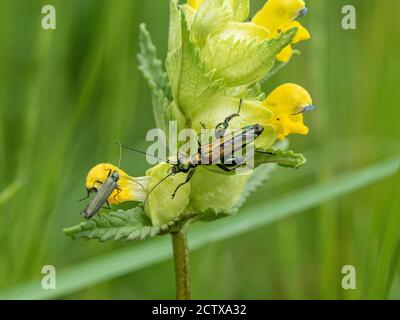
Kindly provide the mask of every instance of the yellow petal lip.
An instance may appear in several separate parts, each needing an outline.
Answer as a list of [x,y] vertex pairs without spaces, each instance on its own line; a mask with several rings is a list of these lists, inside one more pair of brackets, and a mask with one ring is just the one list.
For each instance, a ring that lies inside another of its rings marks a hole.
[[293,54],[293,50],[291,45],[289,45],[285,47],[280,53],[276,55],[277,60],[281,61],[282,62],[286,62],[290,60]]
[[278,138],[283,139],[290,134],[298,134],[307,135],[309,131],[308,127],[303,124],[303,113],[316,109],[315,108],[312,103],[312,99],[309,93],[305,89],[298,85],[289,83],[280,86],[275,89],[271,93],[262,103],[262,105],[268,108],[273,114],[270,124],[275,128]]

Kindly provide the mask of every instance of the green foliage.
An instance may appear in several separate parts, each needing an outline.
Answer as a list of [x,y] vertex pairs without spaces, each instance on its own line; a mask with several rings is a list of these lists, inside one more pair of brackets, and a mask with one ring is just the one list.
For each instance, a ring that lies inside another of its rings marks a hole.
[[275,61],[275,56],[285,47],[291,42],[297,31],[296,27],[283,33],[277,38],[262,41],[251,36],[245,37],[239,37],[234,33],[227,37],[224,32],[218,33],[209,37],[202,51],[202,56],[209,71],[215,69],[215,76],[226,80],[227,87],[234,87],[253,83],[266,77]]
[[176,222],[172,221],[168,223],[157,226],[153,226],[150,219],[146,215],[141,207],[137,207],[126,211],[122,210],[105,214],[106,213],[100,213],[90,220],[82,222],[76,226],[64,229],[64,233],[69,237],[73,239],[84,239],[88,240],[92,239],[96,239],[102,242],[110,240],[117,241],[133,241],[142,240],[172,231],[176,225]]
[[211,33],[216,32],[223,28],[228,22],[233,20],[233,13],[232,9],[228,4],[226,0],[205,0],[198,10],[194,18],[192,27],[193,35],[196,40],[196,42],[202,46],[207,38]]
[[[256,168],[254,173],[252,173],[245,186],[241,192],[240,197],[232,207],[219,209],[216,206],[212,207],[209,206],[206,210],[200,210],[199,214],[196,218],[196,220],[206,221],[210,221],[236,214],[244,204],[246,200],[252,193],[256,191],[266,182],[277,165],[288,168],[293,168],[297,169],[305,164],[306,160],[302,154],[297,154],[292,151],[280,150],[272,150],[266,151],[257,151],[255,157],[255,166]],[[229,194],[229,189],[238,188],[238,182],[232,181],[229,186],[226,186],[226,193]],[[211,188],[206,186],[205,188]]]
[[[299,213],[313,208],[323,203],[371,185],[394,174],[398,171],[400,158],[399,156],[356,171],[339,175],[327,182],[312,184],[295,192],[250,206],[241,213],[226,219],[209,223],[200,224],[190,232],[189,245],[192,250],[200,248],[210,243],[234,237],[239,237],[240,242],[249,234],[263,226],[269,225],[278,221],[283,221]],[[60,297],[66,294],[77,291],[89,286],[138,270],[167,259],[171,257],[170,238],[159,238],[133,247],[121,249],[76,265],[65,270],[59,270],[57,277],[57,290],[44,290],[38,285],[39,281],[26,284],[20,287],[0,293],[0,299],[46,299]],[[254,188],[257,189],[261,181],[254,181]],[[152,269],[151,276],[155,276]],[[278,246],[274,242],[273,247]]]
[[145,174],[151,178],[150,189],[151,191],[145,204],[145,210],[151,219],[153,225],[160,226],[180,218],[183,219],[187,212],[185,210],[189,202],[189,197],[191,190],[191,186],[189,182],[179,189],[174,198],[172,197],[178,185],[185,182],[187,174],[181,173],[174,175],[170,175],[171,165],[164,163],[160,163],[147,171]]
[[230,96],[238,99],[242,98],[243,99],[257,101],[261,101],[265,99],[266,95],[263,91],[260,83],[256,83],[248,87],[247,85],[243,86],[236,87],[230,88],[225,88],[225,96]]
[[200,47],[202,47],[210,35],[219,31],[225,27],[230,22],[236,21],[241,22],[247,18],[249,14],[249,0],[205,0],[197,11],[193,18],[193,22],[191,25],[192,34],[194,39]]
[[178,7],[178,0],[169,0],[169,23],[168,46],[168,52],[174,52],[180,50],[182,44],[181,15],[181,11]]
[[250,10],[250,0],[228,0],[232,9],[233,13],[233,20],[236,21],[244,21],[248,18]]
[[250,175],[229,175],[217,167],[213,170],[211,168],[215,166],[200,167],[195,170],[196,171],[190,183],[191,184],[190,205],[188,209],[191,212],[198,213],[208,211],[210,210],[217,213],[228,211],[234,206],[239,199],[245,187]]
[[166,74],[165,74],[162,63],[157,57],[157,51],[146,28],[145,24],[140,24],[139,43],[140,51],[138,55],[139,67],[148,83],[152,91],[152,96],[153,110],[157,126],[165,130],[168,128],[168,124],[170,113],[169,106],[171,98],[170,89]]
[[296,153],[290,150],[289,151],[285,150],[274,150],[269,150],[264,151],[260,150],[256,150],[255,155],[255,166],[257,166],[266,163],[275,163],[282,167],[288,168],[292,168],[297,169],[305,165],[306,161],[305,157],[302,154]]
[[269,178],[271,173],[277,167],[273,164],[265,164],[258,167],[248,180],[245,187],[241,193],[239,200],[234,204],[231,208],[227,209],[218,210],[214,208],[210,208],[204,211],[199,213],[195,219],[201,221],[211,221],[230,216],[236,214],[239,210],[245,203],[247,199],[252,193],[257,191]]
[[[215,78],[213,71],[208,71],[200,58],[199,53],[194,44],[190,38],[190,31],[188,30],[186,20],[182,18],[182,46],[181,51],[172,52],[167,59],[169,67],[168,70],[170,80],[177,88],[175,97],[179,107],[183,114],[189,117],[197,110],[199,105],[219,94],[222,90],[224,86],[224,80]],[[177,66],[177,61],[179,61]]]

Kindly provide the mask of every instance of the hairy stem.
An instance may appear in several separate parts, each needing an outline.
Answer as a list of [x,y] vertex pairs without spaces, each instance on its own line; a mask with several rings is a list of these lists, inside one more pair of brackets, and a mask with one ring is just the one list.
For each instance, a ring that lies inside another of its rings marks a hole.
[[189,266],[189,251],[187,241],[187,234],[186,230],[181,230],[177,232],[171,233],[173,246],[173,252],[175,268],[176,284],[176,296],[177,300],[189,300],[191,297],[190,287]]

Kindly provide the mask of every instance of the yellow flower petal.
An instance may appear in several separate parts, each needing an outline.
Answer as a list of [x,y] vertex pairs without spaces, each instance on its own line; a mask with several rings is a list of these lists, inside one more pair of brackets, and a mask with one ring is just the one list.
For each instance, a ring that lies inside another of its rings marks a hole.
[[305,2],[302,0],[268,0],[264,6],[255,16],[252,21],[257,24],[265,27],[273,32],[279,29],[279,27],[287,23],[291,22],[298,17],[299,11],[305,8]]
[[86,181],[86,187],[89,191],[94,188],[99,189],[109,176],[110,172],[117,171],[119,175],[118,185],[120,190],[115,190],[108,199],[109,204],[116,204],[129,201],[138,201],[143,202],[147,195],[149,184],[149,178],[145,177],[135,178],[130,176],[122,170],[111,164],[102,163],[97,165],[89,171]]
[[278,54],[276,56],[277,59],[282,62],[286,62],[289,61],[292,56],[293,52],[291,45],[288,45]]
[[276,116],[274,120],[271,123],[275,128],[279,139],[283,139],[290,134],[298,134],[307,135],[309,131],[309,128],[303,124],[303,115],[298,115],[294,117],[287,114],[281,114]]
[[189,5],[194,9],[197,10],[200,6],[204,0],[188,0],[187,3]]
[[282,139],[292,133],[307,135],[309,130],[308,127],[303,124],[303,114],[300,112],[306,107],[312,105],[312,99],[309,93],[303,88],[295,84],[288,83],[280,86],[273,91],[262,103],[266,107],[271,111],[274,115],[270,122],[271,125],[275,127],[278,138]]

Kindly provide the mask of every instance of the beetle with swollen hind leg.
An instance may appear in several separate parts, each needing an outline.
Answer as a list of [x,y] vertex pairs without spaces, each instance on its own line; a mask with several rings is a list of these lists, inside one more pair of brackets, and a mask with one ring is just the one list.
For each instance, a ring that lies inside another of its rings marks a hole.
[[[173,199],[181,187],[188,183],[193,176],[198,166],[206,166],[215,165],[225,172],[230,172],[245,164],[249,157],[237,157],[235,154],[257,139],[264,132],[264,127],[258,124],[247,126],[233,131],[230,137],[226,133],[230,123],[235,117],[239,117],[243,101],[241,98],[240,100],[238,112],[230,115],[222,122],[217,125],[214,130],[215,141],[207,144],[202,144],[199,140],[197,153],[193,155],[187,155],[178,151],[176,163],[169,160],[162,160],[171,165],[170,172],[167,176],[160,180],[149,192],[149,194],[162,183],[166,179],[179,173],[187,173],[187,179],[178,185],[172,195]],[[122,144],[122,147],[141,153],[147,154],[147,153]]]

